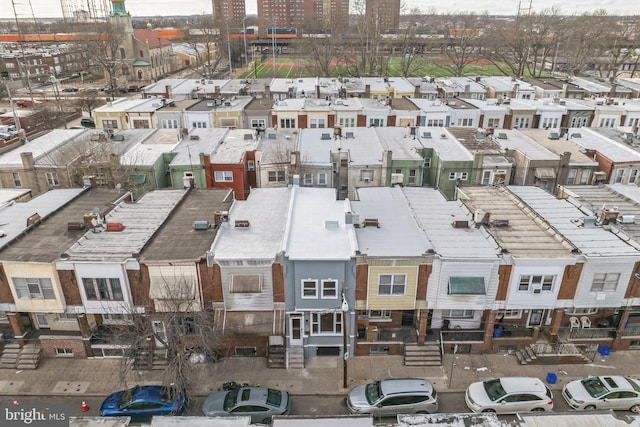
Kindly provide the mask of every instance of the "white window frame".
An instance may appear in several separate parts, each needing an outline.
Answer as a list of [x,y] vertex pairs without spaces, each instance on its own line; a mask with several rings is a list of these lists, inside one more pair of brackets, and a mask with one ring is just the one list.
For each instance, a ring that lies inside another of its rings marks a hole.
[[57,186],[61,185],[59,183],[58,176],[56,172],[46,172],[46,174],[45,174],[48,185],[53,186]]
[[283,128],[289,128],[291,129],[296,128],[296,119],[292,118],[283,118],[281,119],[280,120],[280,127]]
[[598,308],[592,307],[587,308],[583,308],[571,307],[573,308],[568,308],[565,310],[565,314],[568,315],[594,315],[598,313]]
[[12,282],[16,296],[20,299],[37,299],[48,300],[56,298],[52,282],[49,278],[34,278],[12,277]]
[[247,167],[248,171],[255,171],[255,160],[248,160],[247,163]]
[[77,314],[75,313],[60,313],[56,314],[56,321],[63,322],[76,322],[77,320]]
[[22,187],[22,184],[20,174],[17,172],[12,172],[12,178],[14,186],[18,188]]
[[312,186],[313,184],[313,174],[309,173],[305,173],[303,176],[303,185],[308,186]]
[[[119,278],[85,278],[87,277],[81,279],[82,285],[82,289],[85,295],[87,301],[124,301],[124,290],[121,282]],[[106,285],[106,289],[108,296],[103,298],[100,293],[100,288],[98,284],[98,280],[104,280]],[[93,293],[95,294],[95,298],[90,298],[87,292],[87,287],[89,284],[93,285]],[[115,297],[119,293],[122,297]],[[117,283],[117,287],[113,286]]]
[[417,170],[415,169],[410,169],[409,172],[408,181],[408,185],[414,185],[416,184],[417,174]]
[[591,171],[589,170],[584,169],[581,171],[580,180],[580,184],[584,185],[589,184],[589,183],[591,180]]
[[[311,326],[310,335],[335,335],[342,334],[342,312],[336,311],[337,312],[311,313]],[[327,316],[332,316],[333,320],[332,325],[332,330],[326,331],[321,330],[321,324],[322,326],[321,318]]]
[[162,128],[173,129],[177,129],[178,127],[178,120],[176,119],[163,119],[162,122]]
[[390,321],[391,319],[391,310],[367,310],[367,318],[371,321]]
[[275,171],[268,171],[268,182],[285,182],[286,180],[286,176],[285,171],[277,170],[273,170]]
[[318,173],[317,176],[317,185],[320,186],[326,186],[327,184],[327,174],[325,173]]
[[571,168],[569,171],[567,178],[567,184],[570,185],[574,185],[576,181],[577,175],[577,169]]
[[507,309],[503,310],[498,310],[495,317],[498,319],[502,318],[503,319],[521,319],[522,317],[522,309]]
[[[258,274],[232,274],[229,286],[230,293],[235,294],[254,294],[262,292],[262,275]],[[252,283],[251,285],[256,287],[248,290],[240,290],[236,289],[236,283],[234,279],[236,277],[241,278],[239,277],[251,276],[257,279],[256,283]]]
[[468,173],[466,172],[450,172],[449,176],[449,180],[452,181],[457,180],[466,181],[468,178]]
[[192,128],[207,128],[207,123],[202,121],[193,121],[192,124]]
[[470,319],[474,318],[475,310],[457,309],[448,309],[442,310],[442,319]]
[[[377,294],[379,296],[405,296],[407,288],[407,274],[403,273],[395,274],[386,273],[378,275]],[[389,292],[381,292],[381,286],[389,286]],[[396,282],[396,278],[400,278],[400,277],[404,278],[402,284]],[[389,282],[382,283],[383,281],[383,277],[389,276]],[[402,293],[394,289],[397,287],[402,289]]]
[[[321,281],[321,299],[338,299],[338,280],[334,279],[325,279]],[[333,286],[329,285],[333,284]]]
[[529,274],[525,274],[520,276],[519,281],[518,292],[531,292],[535,293],[548,292],[552,292],[556,281],[556,275]]
[[[318,299],[318,282],[316,279],[312,279],[301,279],[301,299]],[[312,291],[315,293],[312,295],[307,295],[307,292],[309,292]]]
[[233,172],[231,171],[215,171],[214,174],[214,178],[215,182],[233,182]]
[[595,273],[592,282],[590,290],[592,292],[615,292],[619,283],[621,274],[619,273]]
[[250,127],[253,128],[266,128],[266,119],[251,119],[250,122]]

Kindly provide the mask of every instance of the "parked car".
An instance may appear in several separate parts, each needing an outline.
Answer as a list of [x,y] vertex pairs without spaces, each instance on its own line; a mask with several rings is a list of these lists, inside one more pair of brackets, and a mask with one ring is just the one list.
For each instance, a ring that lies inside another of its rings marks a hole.
[[60,90],[63,92],[78,92],[79,90],[78,88],[74,87],[67,87]]
[[81,119],[80,123],[83,127],[90,128],[95,128],[95,123],[93,119],[91,118],[86,118],[86,117]]
[[489,412],[505,414],[511,414],[519,412],[540,411],[551,411],[553,407],[553,396],[551,391],[540,378],[526,377],[501,377],[473,383],[466,389],[465,400],[469,409],[474,412]]
[[347,399],[347,407],[352,414],[371,414],[375,416],[381,416],[394,415],[400,413],[434,413],[438,411],[437,393],[430,381],[422,378],[394,378],[375,381],[365,385],[355,387],[349,393]]
[[246,386],[243,387],[217,392],[208,396],[202,407],[202,411],[205,416],[251,416],[251,423],[269,423],[273,415],[290,414],[290,400],[288,392],[280,390],[262,387]]
[[149,419],[154,416],[182,415],[186,408],[186,402],[184,394],[171,387],[161,386],[156,385],[150,386],[137,386],[129,389],[116,392],[106,397],[100,408],[100,416],[128,416],[137,421]]
[[582,410],[594,410],[598,409],[611,410],[630,410],[636,413],[640,408],[640,381],[628,377],[612,375],[613,376],[596,376],[569,382],[563,387],[562,394],[567,402],[573,409]]
[[42,103],[41,101],[35,100],[19,100],[15,102],[18,107],[26,108],[29,107],[33,107]]

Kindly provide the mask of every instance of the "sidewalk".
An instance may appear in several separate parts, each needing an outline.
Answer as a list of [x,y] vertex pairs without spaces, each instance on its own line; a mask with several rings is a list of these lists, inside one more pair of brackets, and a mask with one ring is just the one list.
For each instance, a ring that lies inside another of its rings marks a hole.
[[[463,392],[470,383],[494,377],[507,376],[533,376],[545,380],[549,371],[557,374],[557,382],[549,385],[552,390],[559,390],[569,381],[591,375],[616,374],[640,377],[640,367],[637,363],[639,353],[635,351],[617,351],[605,357],[597,355],[593,363],[586,365],[520,365],[514,355],[492,354],[488,355],[448,354],[443,357],[443,366],[431,367],[404,367],[402,356],[373,356],[348,359],[348,388],[376,379],[392,377],[425,377],[431,380],[438,391]],[[120,359],[83,359],[49,358],[42,361],[38,369],[19,371],[0,368],[0,395],[67,395],[102,396],[134,384],[162,384],[162,371],[155,370],[129,372],[126,385],[119,380]],[[294,395],[344,395],[342,359],[335,357],[318,357],[305,360],[306,369],[268,369],[265,358],[228,358],[214,364],[197,365],[200,381],[195,391],[195,395],[206,395],[221,388],[223,383],[230,381],[243,382],[287,390]]]

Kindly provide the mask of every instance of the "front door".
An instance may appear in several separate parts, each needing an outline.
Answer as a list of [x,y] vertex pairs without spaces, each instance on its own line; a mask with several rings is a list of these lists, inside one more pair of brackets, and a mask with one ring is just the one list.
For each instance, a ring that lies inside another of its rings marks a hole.
[[535,310],[531,310],[529,316],[527,324],[528,328],[529,327],[541,326],[543,318],[544,312],[544,310],[540,309],[533,309]]
[[301,345],[303,344],[303,320],[301,314],[291,314],[290,317],[290,343],[292,346]]
[[152,327],[154,335],[155,343],[156,347],[161,348],[165,346],[166,339],[167,339],[165,326],[163,321],[157,320],[152,320]]

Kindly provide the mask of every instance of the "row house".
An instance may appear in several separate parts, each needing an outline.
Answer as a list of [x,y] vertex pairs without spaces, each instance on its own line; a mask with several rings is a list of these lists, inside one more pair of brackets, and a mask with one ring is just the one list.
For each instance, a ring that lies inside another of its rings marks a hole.
[[[353,354],[353,336],[355,324],[355,309],[356,277],[355,258],[358,248],[353,221],[349,214],[351,210],[348,200],[336,200],[336,189],[305,188],[293,186],[285,238],[283,244],[285,295],[287,319],[287,348],[289,357],[302,354],[307,357],[336,355],[346,358],[347,354]],[[347,343],[343,345],[345,336]]]
[[[90,335],[90,323],[95,323],[94,316],[87,317],[84,302],[79,285],[75,270],[61,267],[62,254],[94,226],[91,220],[107,215],[121,196],[113,190],[86,187],[82,188],[52,190],[26,201],[13,203],[2,207],[3,228],[6,236],[0,240],[0,310],[8,323],[8,336],[22,342],[35,337],[40,339],[46,355],[57,356],[87,357],[90,353],[89,341]],[[117,296],[120,301],[123,294],[120,290]],[[39,226],[46,223],[46,227]]]
[[[492,137],[493,133],[467,128],[448,128],[449,132],[466,151],[473,154],[473,162],[471,169],[468,173],[468,179],[467,183],[471,185],[510,185],[515,166],[513,159],[507,157],[505,151],[497,141]],[[451,194],[455,195],[455,187],[453,193],[450,191],[447,195]],[[446,145],[441,148],[446,150]]]
[[220,188],[231,189],[234,193],[234,197],[239,200],[245,200],[248,196],[251,189],[257,187],[257,176],[255,162],[255,152],[258,142],[255,132],[245,129],[230,129],[214,148],[211,152],[203,154],[202,159],[205,175],[207,188]]
[[474,78],[464,77],[439,77],[432,80],[435,85],[441,98],[447,99],[452,98],[461,98],[478,99],[482,100],[487,98],[487,89],[479,83]]
[[559,156],[555,153],[550,151],[529,137],[518,131],[504,129],[491,136],[505,152],[505,156],[511,159],[514,165],[513,174],[509,181],[513,185],[531,186],[533,185],[541,187],[552,192],[558,182],[566,182],[567,167],[569,159],[569,153]]
[[420,109],[420,114],[417,120],[416,126],[437,127],[447,127],[451,126],[450,108],[445,103],[438,100],[420,99],[412,98],[411,101],[416,107]]
[[[631,98],[640,98],[640,78],[634,77],[636,78],[630,77],[620,77],[617,81],[621,84],[628,88],[633,92]],[[638,71],[640,70],[635,70]]]
[[[159,127],[157,121],[154,116],[154,113],[163,106],[162,101],[157,99],[151,100],[147,100],[119,98],[100,107],[96,108],[93,112],[94,121],[97,129],[112,129],[155,128]],[[130,116],[129,113],[130,109],[137,111]]]
[[67,77],[82,72],[87,72],[88,60],[86,53],[80,50],[74,45],[56,44],[57,45],[33,46],[27,46],[23,48],[11,47],[0,52],[0,73],[4,79],[29,81],[30,85],[37,84],[48,84],[52,76],[61,77]]
[[216,321],[223,326],[224,335],[229,337],[231,355],[266,356],[271,337],[278,337],[273,344],[282,347],[286,329],[286,318],[283,246],[291,201],[292,188],[255,189],[247,200],[235,200],[229,210],[218,214],[216,237],[206,253],[208,268],[215,284],[212,305]]
[[407,81],[408,81],[413,85],[415,89],[412,98],[420,99],[424,99],[429,101],[433,101],[439,98],[439,94],[435,82],[431,78],[425,77],[421,78],[415,77],[407,77]]
[[[599,171],[599,163],[585,153],[584,148],[564,138],[560,138],[558,133],[540,129],[520,130],[520,132],[524,135],[556,155],[560,159],[569,153],[568,164],[560,162],[556,167],[557,173],[556,185],[573,185],[578,184],[585,185],[589,185],[593,183],[594,174]],[[563,168],[568,168],[568,173],[564,173]]]
[[396,186],[392,187],[360,188],[357,195],[351,202],[350,220],[360,225],[354,230],[359,251],[356,255],[355,308],[357,315],[355,355],[386,354],[401,355],[404,351],[405,343],[424,343],[428,331],[430,318],[426,299],[427,281],[431,271],[435,252],[433,244],[420,227],[405,196],[407,190]]
[[255,161],[257,184],[257,188],[287,187],[296,174],[301,180],[300,185],[309,186],[327,186],[329,172],[319,172],[315,173],[312,166],[306,166],[309,162],[307,158],[301,158],[298,151],[298,131],[294,129],[286,129],[268,128],[262,135],[256,148]]
[[616,183],[627,184],[632,184],[637,182],[640,168],[640,153],[637,148],[628,143],[621,142],[620,140],[614,140],[590,128],[568,129],[568,138],[576,144],[583,148],[588,156],[592,156],[593,160],[599,163],[598,171],[594,173],[594,178],[592,183],[599,184],[612,184]]
[[536,94],[536,88],[526,81],[506,76],[489,76],[487,77],[477,77],[475,80],[487,89],[487,98],[520,99],[534,99]]
[[[560,195],[584,212],[589,225],[594,218],[596,224],[621,236],[631,238],[627,242],[637,248],[637,243],[640,239],[640,226],[635,222],[640,214],[638,204],[640,197],[637,185],[612,184],[597,186],[566,186],[561,189]],[[596,296],[596,301],[590,300],[588,305],[573,312],[577,315],[588,315],[600,320],[602,330],[599,337],[607,333],[610,339],[616,338],[612,343],[615,348],[629,349],[640,348],[640,300],[638,296],[638,286],[640,282],[640,275],[636,264],[629,279],[629,283],[625,290],[617,289],[617,293],[624,292],[623,299],[617,303],[607,294],[604,298]],[[616,284],[611,284],[601,291],[612,292],[614,286],[624,287],[624,278],[620,277]],[[614,272],[609,282],[616,278]],[[612,312],[613,316],[606,316]],[[617,265],[618,261],[612,260]]]
[[630,99],[633,91],[615,81],[610,81],[604,78],[576,77],[571,77],[568,81],[584,90],[586,96],[583,98],[601,98],[606,97]]
[[568,79],[554,78],[546,77],[548,78],[528,78],[525,80],[535,88],[535,99],[554,98],[582,99],[586,96],[585,91],[575,84],[570,83]]
[[[375,128],[339,128],[337,132],[327,129],[304,129],[300,130],[297,150],[300,161],[304,163],[305,175],[302,180],[310,178],[310,185],[334,188],[340,200],[352,197],[355,188],[362,187],[385,186],[388,179],[387,172],[389,164],[389,153],[383,146]],[[313,182],[314,176],[318,180]]]
[[[600,211],[583,210],[536,188],[514,187],[509,190],[575,246],[572,252],[577,255],[576,264],[561,278],[559,293],[554,307],[539,307],[547,311],[548,334],[551,338],[574,343],[591,343],[595,340],[601,345],[610,344],[613,349],[630,347],[640,336],[637,325],[631,325],[630,315],[640,296],[635,275],[639,267],[638,242],[621,236],[613,230],[612,224],[632,222],[618,211],[619,207],[604,205]],[[581,334],[570,328],[566,337],[559,328],[571,323],[569,316],[581,316],[582,326],[593,325],[606,330],[588,334]],[[639,192],[635,191],[633,198],[637,201]],[[584,315],[588,320],[582,320]]]

